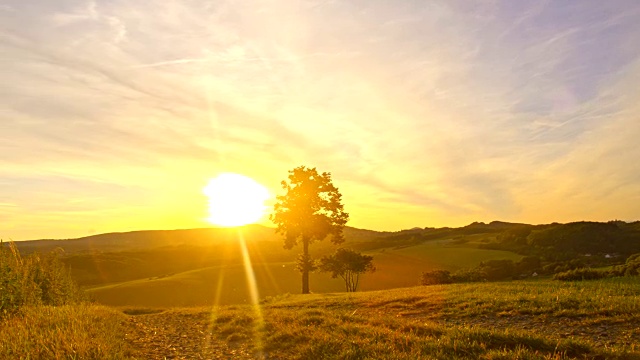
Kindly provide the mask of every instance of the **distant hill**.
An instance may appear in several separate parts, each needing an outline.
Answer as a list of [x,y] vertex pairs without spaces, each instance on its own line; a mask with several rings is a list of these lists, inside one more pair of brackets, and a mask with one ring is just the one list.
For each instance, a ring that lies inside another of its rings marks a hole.
[[[527,254],[535,249],[536,254],[545,249],[551,251],[560,250],[565,251],[570,241],[572,253],[589,252],[618,252],[627,253],[632,250],[636,250],[636,238],[640,243],[640,222],[626,223],[618,220],[606,223],[588,222],[579,222],[564,224],[558,223],[539,225],[493,221],[489,223],[475,222],[462,227],[424,228],[415,227],[410,229],[393,232],[385,232],[347,227],[343,230],[347,242],[343,245],[362,251],[389,248],[399,248],[421,244],[425,242],[452,239],[459,241],[471,241],[474,235],[483,236],[487,247]],[[101,234],[74,239],[60,240],[47,239],[15,242],[22,254],[37,251],[46,252],[59,248],[67,255],[82,253],[138,251],[168,247],[209,247],[216,244],[236,240],[240,232],[248,242],[281,242],[283,238],[272,228],[256,224],[235,228],[211,228],[168,230],[151,230]],[[322,241],[313,247],[326,247]],[[493,236],[491,240],[485,236]]]
[[[63,249],[66,254],[89,252],[106,252],[150,249],[169,246],[207,246],[214,242],[222,242],[237,238],[239,228],[201,228],[197,229],[159,230],[150,230],[108,233],[72,239],[59,240],[49,239],[23,241],[15,242],[21,252],[28,253],[34,251],[40,251],[44,252],[59,248]],[[274,240],[279,239],[273,229],[259,225],[248,225],[240,228],[245,237],[253,239],[258,238],[266,240]]]
[[[245,239],[246,250],[256,271],[262,295],[275,295],[285,292],[297,292],[299,275],[295,269],[295,262],[300,249],[287,250],[283,248],[282,238],[273,228],[257,225],[251,225],[240,228],[212,228],[175,230],[139,231],[103,234],[68,240],[40,240],[15,242],[23,254],[35,251],[45,252],[59,248],[75,280],[99,301],[111,304],[125,304],[137,301],[190,304],[206,304],[207,297],[202,298],[221,277],[225,277],[222,302],[237,303],[247,297],[244,276],[244,252],[240,238]],[[485,233],[465,236],[470,240],[490,241],[495,238],[494,230],[480,228],[474,229],[427,229],[419,228],[394,232],[383,232],[346,227],[344,233],[346,240],[344,246],[373,255],[379,271],[362,279],[361,288],[365,290],[381,289],[417,285],[421,271],[442,268],[454,270],[466,266],[476,266],[479,262],[492,259],[518,259],[519,255],[504,251],[479,249],[474,243],[460,245],[452,241],[464,232]],[[314,274],[315,282],[312,286],[315,292],[340,291],[343,285],[339,279],[331,279],[327,274]],[[317,258],[335,251],[336,246],[327,240],[313,244],[311,252]]]
[[[106,252],[140,250],[172,246],[209,246],[213,243],[224,242],[237,239],[239,230],[247,240],[256,241],[281,241],[281,236],[275,233],[276,229],[256,224],[234,228],[210,228],[163,230],[150,230],[107,233],[72,239],[51,239],[29,240],[16,242],[18,249],[25,254],[35,251],[46,252],[56,249],[62,249],[67,254],[90,252]],[[346,227],[344,233],[347,239],[355,241],[363,241],[385,236],[391,233]]]

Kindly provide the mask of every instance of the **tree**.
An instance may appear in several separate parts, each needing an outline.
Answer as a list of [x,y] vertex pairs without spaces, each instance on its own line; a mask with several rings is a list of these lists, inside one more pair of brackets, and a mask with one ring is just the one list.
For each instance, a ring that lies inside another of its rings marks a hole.
[[348,249],[340,248],[332,255],[321,258],[319,267],[322,272],[330,272],[333,278],[341,277],[345,282],[347,292],[355,292],[357,289],[359,281],[359,275],[362,273],[375,271],[375,268],[372,263],[373,258],[372,256],[364,255]]
[[298,259],[297,266],[302,275],[302,294],[309,294],[309,273],[316,269],[315,263],[309,255],[309,245],[329,237],[335,245],[344,242],[343,229],[348,220],[348,214],[344,210],[339,190],[333,184],[331,180],[331,174],[326,172],[319,174],[315,168],[308,168],[301,166],[289,171],[288,180],[280,182],[287,194],[277,196],[274,210],[269,219],[277,225],[276,232],[284,235],[284,249],[291,249],[298,244],[302,244],[303,250]]

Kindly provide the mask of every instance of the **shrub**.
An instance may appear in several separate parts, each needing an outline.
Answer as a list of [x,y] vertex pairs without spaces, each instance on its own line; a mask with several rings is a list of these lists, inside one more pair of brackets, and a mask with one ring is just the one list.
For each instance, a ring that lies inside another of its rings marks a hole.
[[9,243],[7,247],[4,243],[0,243],[0,317],[13,312],[25,305],[62,305],[74,303],[82,299],[81,293],[71,278],[70,274],[58,257],[57,253],[53,252],[44,255],[35,253],[23,258],[19,253],[14,243]]
[[453,282],[451,276],[450,272],[446,270],[433,270],[435,271],[423,272],[421,276],[421,285],[425,285],[449,284]]
[[634,254],[629,257],[626,261],[625,265],[624,266],[624,275],[627,276],[636,276],[640,275],[640,253],[636,254]]
[[452,282],[456,283],[479,282],[486,281],[485,274],[478,269],[480,268],[475,268],[473,269],[462,269],[455,272],[451,277]]
[[555,274],[553,278],[554,280],[569,281],[573,281],[592,280],[599,279],[603,278],[607,276],[606,272],[599,271],[588,268],[580,268]]

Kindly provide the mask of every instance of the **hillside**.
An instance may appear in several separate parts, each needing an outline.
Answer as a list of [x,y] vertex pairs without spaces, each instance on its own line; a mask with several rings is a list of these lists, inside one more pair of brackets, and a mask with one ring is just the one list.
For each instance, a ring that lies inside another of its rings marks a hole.
[[[90,241],[95,246],[89,251],[83,238],[61,253],[75,278],[83,281],[88,294],[100,303],[119,306],[107,308],[97,304],[38,308],[26,307],[0,321],[0,358],[62,358],[85,354],[100,354],[99,358],[128,359],[200,358],[276,359],[417,359],[640,359],[640,284],[635,276],[569,283],[536,277],[518,281],[425,286],[415,287],[420,272],[436,269],[458,270],[486,263],[524,260],[523,255],[490,247],[521,242],[522,234],[527,233],[527,246],[516,251],[540,251],[540,243],[567,246],[553,237],[561,233],[572,249],[582,241],[601,247],[595,240],[610,240],[604,248],[611,249],[611,243],[624,245],[620,251],[634,247],[637,224],[570,223],[534,227],[520,224],[476,223],[461,228],[413,229],[387,234],[349,228],[346,245],[372,255],[379,271],[363,276],[359,293],[343,293],[343,283],[324,274],[313,274],[310,285],[315,294],[297,296],[300,280],[293,264],[297,251],[287,251],[268,228],[250,227],[245,231],[223,229],[204,241],[193,237],[152,236],[154,232],[130,233],[123,251],[102,251],[117,244],[118,234],[107,234]],[[313,245],[314,256],[330,253],[335,249],[328,241]],[[253,302],[248,286],[255,275],[259,302]],[[159,232],[173,236],[192,232]],[[604,257],[595,253],[585,259]]]
[[[63,249],[66,254],[143,250],[171,246],[208,246],[214,243],[233,241],[237,238],[239,229],[247,241],[266,240],[282,241],[280,237],[273,228],[253,224],[235,228],[213,228],[165,230],[149,230],[100,234],[73,239],[45,239],[20,241],[16,243],[21,252],[27,254],[34,251],[47,252],[58,248]],[[417,228],[392,232],[385,232],[347,227],[343,230],[347,243],[357,244],[361,247],[379,247],[400,246],[404,243],[418,243],[423,241],[475,234],[495,233],[523,225],[519,224],[494,221],[489,224],[475,223],[459,228]]]
[[[203,306],[207,305],[247,303],[250,298],[247,283],[247,273],[242,256],[242,248],[238,241],[229,240],[212,243],[207,246],[172,246],[139,251],[69,256],[67,260],[81,284],[89,286],[88,291],[92,297],[102,303],[110,305],[165,306]],[[360,290],[365,291],[378,290],[419,285],[420,272],[442,268],[452,270],[476,266],[483,261],[498,259],[518,260],[521,256],[506,251],[486,249],[480,249],[468,243],[459,244],[450,236],[460,236],[450,229],[433,236],[433,231],[421,231],[430,235],[424,237],[415,231],[392,233],[380,233],[348,228],[345,232],[347,240],[344,246],[354,248],[373,256],[377,272],[361,277]],[[250,257],[260,297],[273,296],[286,293],[298,293],[300,289],[300,276],[295,267],[295,260],[299,250],[283,250],[281,238],[259,238],[245,236],[247,251]],[[313,292],[322,293],[344,291],[344,283],[339,279],[332,279],[327,274],[313,273],[311,277],[311,288]],[[312,255],[318,257],[334,252],[335,247],[327,241],[312,245]],[[468,235],[469,240],[495,236],[491,233]]]
[[22,313],[0,320],[0,358],[175,359],[423,359],[640,359],[640,284],[632,277],[569,284],[546,280],[416,287],[372,292],[298,295],[283,295],[264,299],[260,304],[185,308],[109,308],[93,305],[27,308]]
[[258,358],[293,359],[639,359],[640,328],[640,285],[629,278],[567,285],[549,281],[518,283],[494,283],[421,287],[350,294],[291,295],[268,299],[258,308],[249,306],[155,310],[125,309],[125,313],[138,314],[129,317],[127,338],[139,358],[219,358],[253,359]]
[[[61,248],[64,262],[70,267],[73,277],[98,302],[113,305],[162,306],[196,306],[244,303],[249,301],[243,243],[251,261],[260,297],[299,292],[299,274],[294,268],[299,249],[283,250],[281,237],[271,228],[258,225],[251,225],[240,228],[218,228],[160,231],[144,231],[104,234],[69,240],[45,240],[17,242],[22,253]],[[494,221],[490,223],[475,223],[459,228],[417,228],[395,232],[380,232],[351,228],[345,228],[346,242],[342,245],[373,256],[377,272],[362,276],[359,290],[368,291],[414,286],[420,284],[420,273],[435,270],[455,271],[475,267],[490,260],[510,260],[517,262],[525,256],[535,255],[540,269],[572,269],[557,261],[560,255],[572,260],[572,267],[594,265],[606,266],[624,261],[624,257],[595,252],[588,258],[576,252],[561,252],[570,241],[571,249],[579,249],[583,241],[590,251],[601,248],[614,253],[618,247],[626,251],[640,245],[638,223],[581,223],[538,225],[517,224]],[[311,279],[311,291],[320,293],[344,291],[343,283],[324,274],[314,273]],[[311,255],[317,258],[332,252],[336,249],[329,241],[312,244]]]
[[[58,248],[63,249],[66,254],[105,252],[137,251],[172,246],[207,246],[214,242],[229,242],[237,237],[238,228],[203,228],[199,229],[159,230],[149,230],[100,234],[74,239],[46,239],[15,242],[22,253],[29,253],[35,251],[46,252]],[[242,232],[247,239],[277,240],[278,238],[272,229],[259,225],[247,225],[242,227]]]
[[[200,267],[196,269],[90,287],[88,291],[91,296],[100,302],[108,305],[165,306],[202,306],[218,304],[248,303],[250,298],[246,277],[246,269],[240,260],[240,247],[232,247],[226,249],[216,266]],[[452,246],[446,243],[427,243],[406,248],[378,250],[366,253],[373,256],[377,271],[372,274],[363,275],[360,282],[360,290],[365,291],[378,290],[419,285],[420,272],[429,270],[443,268],[454,270],[466,266],[476,266],[482,261],[497,259],[520,259],[518,255],[503,251],[474,249],[466,247]],[[300,275],[295,268],[294,260],[298,252],[279,249],[271,249],[279,251],[282,257],[288,257],[287,261],[274,261],[275,251],[267,257],[252,256],[253,262],[252,269],[257,281],[258,293],[261,298],[300,291]],[[332,279],[329,275],[321,273],[311,273],[311,290],[316,293],[339,292],[344,291],[344,284],[341,279]],[[251,253],[258,254],[259,247],[249,247]],[[210,264],[217,262],[211,259]]]

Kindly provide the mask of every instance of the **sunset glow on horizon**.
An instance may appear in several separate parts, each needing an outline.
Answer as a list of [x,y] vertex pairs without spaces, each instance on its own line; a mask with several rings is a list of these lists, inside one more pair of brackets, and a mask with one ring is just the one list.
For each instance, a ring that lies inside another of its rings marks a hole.
[[[640,3],[634,0],[555,2],[497,0],[476,2],[440,0],[425,2],[371,1],[190,1],[136,2],[95,0],[29,1],[8,0],[0,4],[0,46],[2,53],[0,111],[0,239],[71,238],[116,231],[210,227],[210,199],[202,189],[218,173],[242,174],[265,187],[273,197],[281,192],[280,182],[298,165],[332,173],[353,227],[392,231],[416,227],[462,226],[472,222],[496,220],[534,224],[586,220],[640,220],[640,92]],[[271,226],[265,214],[257,223]],[[272,198],[263,201],[268,210],[274,203]]]

